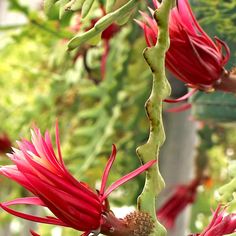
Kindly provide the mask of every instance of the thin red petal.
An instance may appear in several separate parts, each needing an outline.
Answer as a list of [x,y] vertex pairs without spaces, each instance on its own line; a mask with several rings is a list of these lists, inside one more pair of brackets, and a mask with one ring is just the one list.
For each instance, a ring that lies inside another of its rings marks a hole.
[[[189,0],[178,0],[177,3],[178,10],[180,11],[179,13],[181,17],[186,13],[183,13],[188,11],[191,17],[192,21],[194,25],[197,29],[204,37],[211,46],[212,47],[215,49],[216,49],[216,46],[212,40],[201,27],[198,23],[194,15],[190,5],[188,1]],[[185,23],[187,22],[183,20],[183,23]],[[182,13],[181,11],[182,8]]]
[[181,97],[177,99],[166,99],[163,101],[170,103],[176,103],[181,102],[187,99],[192,96],[192,95],[198,91],[198,89],[196,88],[193,89],[188,92],[188,93]]
[[41,236],[35,232],[31,229],[30,228],[30,232],[32,236]]
[[177,3],[177,7],[179,14],[180,17],[181,15],[181,19],[186,28],[192,33],[195,33],[196,31],[196,29],[194,27],[197,23],[194,16],[193,15],[192,11],[188,3],[188,1],[178,0]]
[[38,217],[33,215],[27,214],[20,212],[14,210],[6,206],[4,206],[4,203],[0,203],[0,207],[7,212],[15,216],[31,221],[35,222],[40,223],[50,224],[63,226],[67,227],[68,225],[63,222],[59,219],[53,217],[47,218],[49,217]]
[[61,152],[60,144],[59,129],[58,125],[58,121],[56,121],[56,142],[58,151],[59,159],[63,167],[64,168],[65,168],[64,163]]
[[116,151],[116,147],[113,143],[112,148],[112,152],[106,165],[105,169],[103,173],[101,184],[101,187],[99,193],[102,196],[104,193],[107,181],[109,174],[109,173],[114,162],[116,157],[117,149]]
[[185,103],[179,106],[167,109],[164,111],[167,112],[173,113],[185,111],[191,108],[192,106],[193,105],[189,103]]
[[158,9],[160,5],[161,4],[157,1],[159,0],[154,0],[152,1],[155,8]]
[[[190,45],[191,45],[192,49],[193,52],[196,57],[197,57],[198,61],[202,67],[203,68],[210,74],[212,74],[213,78],[213,79],[217,79],[219,78],[214,78],[214,71],[215,67],[212,68],[209,63],[205,63],[207,62],[203,59],[198,51],[196,46],[200,46],[204,47],[204,45],[199,44],[193,40],[192,41],[190,37],[186,32],[186,35]],[[209,53],[210,53],[209,49],[208,52]],[[205,50],[207,50],[206,48]]]
[[230,57],[230,50],[228,46],[225,42],[221,40],[217,37],[215,37],[215,40],[224,47],[226,54],[223,58],[222,65],[223,66],[227,63]]
[[35,205],[40,206],[45,206],[45,205],[41,200],[40,198],[36,197],[27,197],[23,198],[19,198],[6,202],[2,203],[6,206],[16,205],[23,204]]
[[[77,185],[75,186],[74,186],[67,181],[62,178],[62,177],[54,175],[54,173],[50,172],[51,171],[30,159],[31,158],[26,157],[28,160],[31,166],[33,167],[43,175],[48,181],[44,181],[44,180],[39,178],[37,182],[48,182],[46,183],[52,185],[54,184],[56,188],[58,185],[58,188],[63,189],[67,192],[72,193],[72,195],[77,196],[80,200],[89,201],[91,205],[92,204],[95,204],[96,208],[98,205],[98,200],[97,195],[88,188],[81,184],[77,181]],[[37,184],[35,187],[37,188]],[[30,179],[30,176],[29,178],[26,179]]]
[[213,217],[210,223],[201,235],[205,235],[206,232],[212,227],[213,227],[218,219],[219,213],[221,209],[222,205],[219,205],[214,213]]
[[103,201],[107,198],[109,194],[117,188],[131,179],[135,177],[149,168],[154,164],[156,163],[156,160],[151,160],[153,161],[150,161],[133,171],[126,175],[121,178],[108,187],[104,195],[101,199],[101,201]]
[[89,236],[91,232],[92,231],[86,231],[88,232],[84,232],[81,236]]
[[4,166],[0,168],[0,174],[4,175],[6,177],[15,181],[19,184],[33,193],[34,193],[34,189],[30,182],[25,177],[17,168],[16,166]]
[[144,27],[144,22],[140,21],[136,19],[133,20],[143,29]]
[[91,206],[84,210],[84,204],[80,202],[80,199],[78,199],[72,195],[67,194],[67,193],[62,191],[56,187],[48,185],[42,182],[37,180],[34,176],[31,176],[31,182],[37,186],[38,194],[42,200],[53,213],[57,217],[70,226],[79,230],[88,230],[88,223],[94,227],[93,229],[97,229],[99,218],[100,220],[101,209],[100,205],[96,208]]

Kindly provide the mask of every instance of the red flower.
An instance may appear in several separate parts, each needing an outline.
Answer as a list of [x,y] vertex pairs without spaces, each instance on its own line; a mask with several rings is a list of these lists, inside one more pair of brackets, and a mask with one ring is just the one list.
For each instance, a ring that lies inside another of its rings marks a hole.
[[221,236],[234,233],[235,231],[236,233],[236,214],[230,214],[226,215],[225,212],[225,207],[221,212],[221,206],[218,206],[218,207],[215,212],[214,212],[212,221],[210,223],[207,227],[202,233],[198,234],[192,234],[189,236]]
[[[224,66],[228,61],[230,56],[230,52],[228,46],[224,42],[217,38],[215,38],[215,44],[199,25],[195,17],[187,0],[177,0],[177,7],[173,8],[170,15],[169,31],[170,33],[170,47],[166,56],[166,67],[179,79],[186,83],[190,86],[201,90],[208,91],[214,88],[214,84],[220,83],[225,71]],[[148,14],[141,12],[145,22],[136,21],[143,28],[145,35],[146,42],[149,47],[156,44],[158,33],[158,28],[154,19],[148,16]],[[155,8],[159,8],[159,4],[157,0],[153,0]],[[222,49],[224,48],[226,55],[223,54]],[[152,9],[151,12],[153,14]]]
[[120,28],[117,24],[113,23],[105,29],[102,33],[101,37],[103,40],[107,40],[109,41],[113,36],[114,38],[114,35],[120,31]]
[[162,207],[157,211],[157,215],[161,222],[168,228],[172,228],[178,215],[184,210],[186,206],[194,202],[196,197],[197,188],[200,182],[197,178],[196,180],[194,180],[190,183],[191,184],[178,186],[178,187],[175,192],[170,198],[170,199],[166,201]]
[[12,145],[10,140],[7,134],[3,133],[5,134],[1,134],[0,137],[0,153],[5,153],[9,151],[11,149],[11,145]]
[[[15,165],[9,166],[4,166],[0,168],[0,174],[1,174],[17,182],[32,193],[34,197],[19,198],[8,202],[0,203],[0,206],[6,211],[13,215],[29,220],[42,223],[64,226],[73,228],[80,231],[84,231],[87,236],[89,232],[99,230],[104,221],[103,217],[108,207],[106,200],[109,194],[115,189],[124,183],[142,172],[155,163],[155,161],[151,161],[125,176],[114,183],[106,189],[106,184],[109,173],[116,156],[116,147],[113,145],[112,153],[106,166],[102,178],[101,188],[99,192],[94,191],[85,183],[78,181],[70,174],[66,168],[62,158],[60,146],[58,126],[56,124],[56,136],[57,154],[54,152],[49,133],[46,131],[44,138],[41,134],[39,129],[35,128],[32,132],[31,142],[26,140],[18,142],[19,149],[13,148],[13,153],[8,155]],[[8,207],[19,204],[28,204],[46,207],[56,216],[54,217],[48,216],[44,217],[40,217],[16,211]]]

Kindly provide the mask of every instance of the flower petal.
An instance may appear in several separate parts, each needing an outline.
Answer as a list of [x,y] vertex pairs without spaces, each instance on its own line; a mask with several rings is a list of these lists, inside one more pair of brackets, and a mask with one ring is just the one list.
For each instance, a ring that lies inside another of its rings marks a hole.
[[176,107],[170,108],[165,110],[165,112],[173,112],[173,113],[185,111],[191,108],[192,106],[193,105],[189,103],[185,103],[181,105]]
[[14,210],[4,205],[4,203],[0,203],[0,207],[7,212],[18,217],[31,221],[38,222],[36,223],[41,223],[57,225],[63,226],[67,227],[68,225],[61,221],[60,219],[52,217],[40,217],[29,214],[27,214],[20,212]]
[[104,194],[104,195],[101,199],[102,202],[107,198],[109,194],[117,188],[131,179],[135,177],[149,168],[156,163],[156,160],[152,160],[148,162],[135,170],[124,176],[118,180],[108,187]]
[[101,187],[99,193],[102,196],[104,193],[107,181],[109,174],[109,173],[114,162],[116,157],[117,149],[116,151],[116,147],[113,143],[112,148],[112,152],[106,165],[105,169],[103,173],[101,184]]
[[16,205],[23,204],[27,204],[40,206],[44,206],[46,205],[42,202],[40,198],[36,197],[27,197],[23,198],[19,198],[6,202],[2,203],[6,206]]
[[192,96],[192,95],[198,91],[198,89],[196,88],[193,89],[188,92],[188,93],[181,97],[177,99],[166,99],[163,101],[170,103],[177,103],[185,100]]
[[30,232],[32,236],[41,236],[35,232],[34,231],[30,229]]

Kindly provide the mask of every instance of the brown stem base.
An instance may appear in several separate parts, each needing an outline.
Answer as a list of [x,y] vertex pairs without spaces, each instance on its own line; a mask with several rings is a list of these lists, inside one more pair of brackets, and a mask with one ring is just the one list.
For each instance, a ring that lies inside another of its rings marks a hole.
[[119,219],[115,217],[115,216],[112,212],[108,212],[103,218],[104,222],[101,227],[101,233],[105,235],[112,236],[126,236],[131,235],[132,229],[130,229],[130,228],[123,219]]
[[109,212],[104,215],[102,227],[101,225],[101,231],[104,235],[113,236],[147,236],[151,234],[153,230],[154,226],[154,222],[150,215],[148,213],[137,211],[135,211],[126,216],[124,219],[120,219],[116,218],[112,212]]
[[236,93],[236,75],[234,71],[230,71],[232,72],[228,72],[223,75],[222,78],[221,82],[214,85],[214,88],[217,90],[227,92]]

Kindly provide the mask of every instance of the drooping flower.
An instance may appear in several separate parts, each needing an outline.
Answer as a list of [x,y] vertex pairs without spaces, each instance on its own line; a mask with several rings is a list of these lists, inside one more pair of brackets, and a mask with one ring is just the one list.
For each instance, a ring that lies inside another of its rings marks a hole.
[[[226,43],[216,37],[214,42],[199,25],[190,7],[188,0],[177,0],[177,6],[171,10],[169,25],[170,41],[170,47],[166,55],[166,67],[180,80],[186,83],[189,87],[199,89],[205,91],[211,91],[215,85],[221,83],[223,78],[226,77],[227,71],[223,68],[228,61],[230,56],[230,51]],[[137,21],[139,25],[143,28],[147,45],[150,47],[156,44],[158,35],[158,27],[156,22],[153,17],[150,17],[147,13],[141,12],[144,21]],[[157,0],[152,0],[156,9],[158,8],[160,4]],[[154,11],[150,9],[152,15]],[[224,49],[225,55],[223,52]]]
[[11,140],[10,140],[8,135],[5,133],[3,134],[1,134],[0,137],[0,153],[4,153],[8,152],[11,148],[12,144],[11,145]]
[[200,180],[199,179],[195,179],[189,184],[185,185],[181,185],[177,187],[175,192],[174,193],[163,205],[157,212],[157,216],[162,223],[168,228],[172,228],[174,225],[175,221],[180,213],[190,204],[194,202],[196,198],[197,188],[200,182]]
[[[0,207],[11,214],[22,218],[36,222],[70,227],[80,231],[85,231],[84,235],[88,235],[91,231],[99,231],[106,219],[105,215],[109,211],[107,201],[107,197],[112,191],[132,178],[136,176],[154,164],[156,161],[151,161],[130,173],[113,183],[110,187],[106,188],[106,184],[109,173],[116,156],[116,149],[114,145],[112,152],[104,171],[102,178],[100,192],[93,191],[86,183],[76,180],[69,172],[66,168],[62,158],[60,145],[58,125],[56,125],[56,137],[57,153],[54,152],[50,136],[48,131],[42,136],[38,128],[34,128],[31,134],[31,141],[24,140],[17,142],[19,149],[13,148],[13,153],[7,155],[13,161],[14,165],[4,166],[0,167],[0,174],[5,176],[15,181],[31,192],[35,196],[31,197],[19,198],[8,202],[0,203]],[[31,215],[14,210],[10,207],[11,205],[27,204],[45,207],[51,211],[55,217],[50,216],[42,217]]]
[[230,213],[232,214],[227,214],[225,213],[225,209],[224,207],[221,211],[222,207],[223,206],[219,205],[213,215],[213,217],[210,223],[207,227],[202,233],[198,234],[192,234],[188,236],[222,236],[234,233],[235,231],[236,233],[236,214]]

